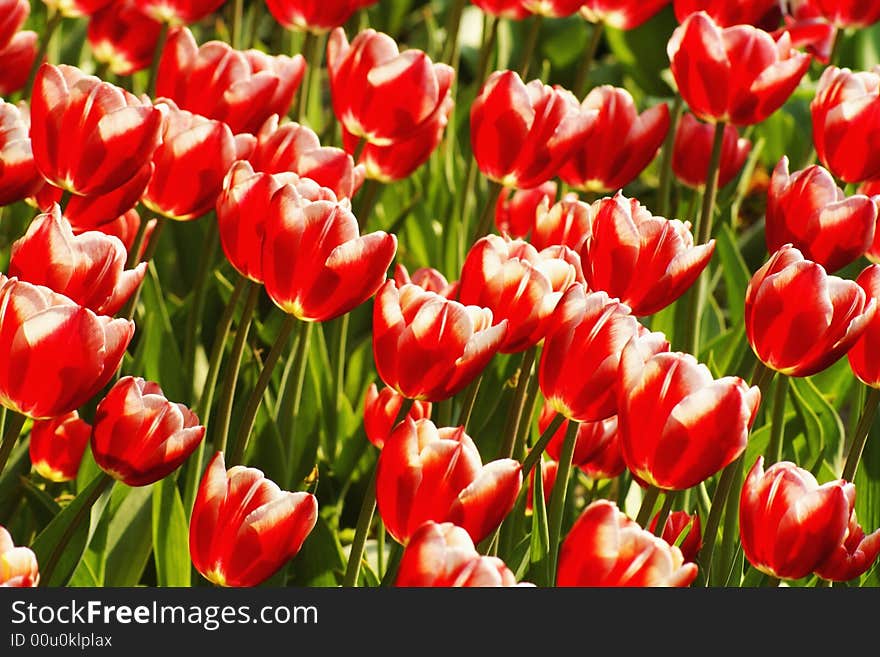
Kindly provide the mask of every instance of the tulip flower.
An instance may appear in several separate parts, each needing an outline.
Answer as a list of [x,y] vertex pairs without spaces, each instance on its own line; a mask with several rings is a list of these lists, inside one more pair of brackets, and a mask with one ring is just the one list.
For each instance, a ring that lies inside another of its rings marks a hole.
[[776,167],[771,178],[766,211],[766,238],[768,251],[772,253],[790,242],[808,259],[822,266],[828,271],[836,271],[852,263],[864,254],[873,242],[877,217],[877,206],[867,195],[846,196],[843,190],[838,187],[832,175],[822,167],[814,165],[790,175],[788,157],[783,157]]
[[332,189],[338,198],[352,198],[363,182],[363,168],[355,166],[352,157],[339,148],[321,146],[317,135],[308,127],[291,121],[279,126],[277,115],[272,115],[265,122],[257,135],[257,141],[253,154],[248,158],[255,170],[272,174],[286,172],[293,172],[305,178],[309,178],[321,185]]
[[285,28],[290,30],[309,31],[315,33],[323,33],[345,24],[358,9],[368,7],[375,4],[379,0],[334,0],[330,2],[322,0],[266,0],[267,7],[275,20]]
[[584,243],[592,231],[593,215],[591,205],[579,200],[575,194],[568,194],[562,200],[547,208],[539,207],[535,216],[534,225],[530,239],[535,248],[542,250],[552,245],[564,245],[580,253]]
[[702,482],[731,463],[743,453],[761,400],[760,390],[757,386],[749,387],[741,378],[729,376],[715,379],[707,367],[690,354],[665,352],[646,355],[636,342],[624,348],[620,362],[618,416],[622,453],[627,467],[641,480],[664,490],[684,490]]
[[500,233],[513,239],[526,238],[532,230],[536,221],[536,216],[542,203],[549,205],[554,202],[557,192],[557,184],[553,181],[548,181],[534,188],[521,190],[503,190],[496,203],[495,221],[497,229]]
[[825,18],[839,28],[867,28],[880,21],[880,6],[875,3],[856,0],[811,0],[811,6]]
[[395,583],[396,587],[497,587],[517,585],[515,577],[502,560],[496,557],[480,555],[466,530],[451,523],[436,523],[429,520],[415,531],[402,556]]
[[606,500],[599,500],[592,503],[582,512],[562,544],[558,565],[557,586],[564,587],[580,586],[601,587],[687,587],[696,577],[698,570],[695,563],[685,563],[681,550],[642,528],[620,511],[614,503]]
[[838,547],[845,543],[855,497],[855,486],[842,480],[831,481],[820,486],[812,474],[790,462],[783,461],[774,464],[765,472],[763,468],[763,457],[759,457],[747,476],[741,492],[739,517],[741,542],[746,558],[758,570],[778,579],[800,579],[821,566]]
[[598,114],[597,110],[581,107],[572,93],[559,87],[550,87],[537,79],[525,84],[515,72],[507,70],[493,72],[482,87],[470,110],[470,130],[473,153],[480,171],[490,179],[505,186],[523,189],[537,187],[557,175],[559,169],[577,146],[593,128]]
[[436,293],[447,299],[458,299],[459,281],[449,282],[444,275],[434,268],[424,267],[415,270],[411,276],[403,264],[399,263],[395,266],[394,280],[398,288],[406,284],[414,284],[427,291]]
[[193,24],[208,16],[223,5],[226,0],[136,0],[143,12],[157,21],[174,26]]
[[146,273],[146,263],[142,263],[132,270],[125,270],[127,251],[120,240],[95,230],[76,235],[56,204],[49,213],[39,215],[31,223],[26,234],[12,245],[8,274],[30,283],[47,287],[66,296],[76,303],[90,309],[100,315],[114,315],[140,285]]
[[347,203],[322,200],[303,204],[303,197],[291,185],[285,185],[272,198],[266,222],[262,256],[266,291],[275,304],[285,312],[305,321],[326,321],[345,314],[374,295],[385,280],[387,270],[396,253],[397,241],[394,235],[379,231],[360,236],[358,224]]
[[777,42],[766,32],[750,25],[737,25],[722,29],[703,11],[689,16],[673,33],[667,49],[672,71],[680,93],[696,116],[709,122],[729,122],[739,126],[760,123],[781,107],[797,86],[810,65],[811,56],[793,50],[788,34],[783,34]]
[[174,29],[169,35],[159,65],[156,83],[156,96],[172,99],[181,109],[226,123],[234,134],[245,133],[255,134],[271,115],[286,115],[304,75],[306,64],[302,55],[271,57],[257,50],[237,51],[222,41],[212,40],[198,47],[189,28]]
[[236,465],[227,471],[222,451],[217,453],[208,464],[200,485],[191,516],[189,543],[193,565],[207,579],[220,586],[245,587],[256,586],[270,577],[296,555],[317,521],[318,505],[315,496],[309,493],[283,491],[258,469]]
[[0,206],[5,206],[33,195],[43,184],[43,179],[35,166],[29,135],[29,112],[25,104],[19,105],[0,101]]
[[586,0],[580,9],[581,15],[588,21],[594,23],[602,23],[620,30],[630,30],[639,26],[654,16],[665,6],[669,4],[671,0]]
[[[604,420],[593,422],[583,422],[579,424],[576,439],[572,460],[573,465],[580,467],[589,463],[595,459],[617,440],[618,430],[618,421],[616,415]],[[569,421],[565,419],[547,445],[547,453],[555,462],[560,459],[565,435]],[[539,415],[538,428],[543,433],[551,423],[556,414],[550,405],[545,402]]]
[[792,14],[783,15],[784,26],[770,34],[776,39],[782,36],[783,32],[788,33],[794,48],[804,49],[825,66],[829,63],[837,33],[837,28],[823,18],[812,7],[811,2],[807,2],[794,9]]
[[827,67],[819,80],[814,98],[810,105],[813,129],[813,139],[820,162],[838,178],[851,183],[856,183],[880,177],[880,91],[880,75],[876,72],[852,72],[847,68]]
[[36,60],[38,49],[38,34],[33,31],[19,31],[12,38],[7,45],[0,50],[0,95],[8,96],[24,88],[28,78],[28,74]]
[[[672,169],[678,179],[684,184],[692,188],[701,189],[705,187],[713,145],[715,128],[710,124],[702,123],[691,114],[687,113],[681,117],[673,145]],[[718,187],[722,188],[734,179],[742,168],[751,150],[752,143],[747,139],[740,138],[735,126],[726,125],[724,131],[719,171]]]
[[149,16],[141,10],[138,0],[118,0],[111,3],[95,13],[88,20],[87,39],[95,60],[108,66],[109,70],[116,75],[130,75],[150,66],[154,52],[158,45],[162,24]]
[[106,385],[118,367],[134,332],[134,323],[128,320],[100,316],[50,289],[0,275],[0,350],[5,356],[0,362],[0,404],[34,419],[47,419],[66,414],[80,407]]
[[561,18],[569,16],[577,12],[583,4],[583,0],[521,0],[523,7],[531,13],[536,15],[553,18]]
[[583,282],[579,256],[566,247],[551,247],[539,253],[533,246],[521,240],[511,240],[492,235],[479,239],[468,253],[462,269],[459,298],[463,304],[489,308],[496,322],[507,319],[508,329],[499,351],[503,353],[517,353],[537,344],[543,339],[549,318],[566,289],[575,282]]
[[107,473],[130,486],[145,486],[160,480],[178,468],[198,446],[205,434],[205,427],[199,424],[197,416],[184,405],[168,401],[158,384],[139,377],[127,376],[119,379],[97,406],[91,441],[92,452],[98,465]]
[[635,180],[654,158],[663,142],[670,126],[669,110],[667,104],[656,105],[639,114],[633,99],[628,91],[607,84],[592,89],[580,106],[585,110],[596,110],[598,114],[593,129],[578,140],[577,144],[558,172],[562,180],[575,189],[590,191],[606,191],[619,189]]
[[487,14],[500,18],[504,18],[512,20],[520,20],[530,15],[530,13],[523,5],[522,0],[471,0],[471,3],[479,8]]
[[6,46],[13,37],[14,34],[19,31],[26,21],[30,13],[31,8],[29,0],[2,0],[0,3],[0,49]]
[[462,427],[437,428],[430,420],[414,421],[408,417],[391,432],[378,459],[376,477],[376,495],[377,507],[390,535],[401,544],[406,544],[417,529],[426,521],[451,522],[463,528],[476,544],[495,530],[513,507],[522,484],[521,465],[513,459],[500,459],[483,465],[478,448]]
[[484,308],[464,305],[412,284],[404,284],[399,289],[393,280],[388,280],[376,295],[373,314],[373,353],[377,371],[383,382],[408,398],[434,402],[445,400],[461,391],[481,373],[501,345],[507,330],[507,321],[493,323],[492,311]]
[[68,18],[77,18],[91,15],[108,5],[113,0],[44,0],[46,6]]
[[880,554],[880,528],[867,536],[858,522],[854,508],[850,518],[847,534],[844,542],[836,547],[814,570],[817,575],[826,580],[842,582],[858,578],[872,567]]
[[37,72],[32,99],[30,132],[34,157],[38,169],[50,183],[79,195],[95,195],[107,193],[123,185],[134,177],[150,159],[159,142],[162,118],[159,110],[120,88],[83,73],[73,66],[43,64]]
[[[674,511],[669,514],[660,537],[671,545],[679,545],[685,562],[694,562],[702,544],[699,514],[690,515],[685,511]],[[659,513],[653,517],[648,530],[655,533]]]
[[646,334],[627,306],[603,292],[587,293],[581,285],[571,285],[564,294],[550,319],[539,366],[539,385],[548,405],[554,410],[567,418],[582,422],[594,422],[608,419],[617,413],[617,384],[621,350],[632,337],[644,335],[640,340],[650,350],[665,350],[669,344],[658,334]]
[[[880,315],[875,313],[862,334],[847,352],[848,361],[853,372],[862,382],[871,387],[880,388],[880,359],[876,359],[876,353],[880,340]],[[864,269],[855,281],[864,291],[867,298],[876,302],[880,299],[880,265],[874,264]]]
[[654,216],[635,199],[627,199],[619,192],[612,198],[605,198],[594,203],[591,233],[584,242],[581,253],[587,285],[592,290],[602,290],[626,303],[635,315],[643,316],[655,313],[672,303],[687,290],[705,269],[714,251],[714,239],[703,245],[694,246],[689,223]]
[[704,10],[720,27],[728,27],[736,25],[747,24],[769,30],[773,30],[779,23],[781,16],[780,4],[779,0],[726,0],[722,2],[711,0],[674,0],[673,5],[676,17],[680,22],[684,22],[689,15]]
[[39,582],[39,571],[36,556],[30,548],[23,546],[16,547],[8,530],[0,525],[0,587],[10,587],[25,588],[36,587]]
[[[404,419],[399,417],[400,411],[404,403],[404,398],[392,388],[385,386],[380,392],[375,383],[371,383],[365,394],[363,415],[365,432],[371,443],[381,450],[395,425]],[[414,401],[406,416],[414,421],[430,418],[432,406],[430,402]]]
[[91,435],[92,427],[80,417],[76,410],[72,412],[49,420],[37,420],[32,425],[29,444],[29,457],[34,468],[43,478],[53,482],[63,482],[75,479]]
[[790,376],[810,376],[830,366],[849,350],[867,328],[875,315],[877,300],[866,298],[865,291],[854,282],[827,275],[823,267],[804,258],[799,250],[790,245],[783,245],[753,276],[746,291],[745,316],[746,334],[754,352],[766,366]]

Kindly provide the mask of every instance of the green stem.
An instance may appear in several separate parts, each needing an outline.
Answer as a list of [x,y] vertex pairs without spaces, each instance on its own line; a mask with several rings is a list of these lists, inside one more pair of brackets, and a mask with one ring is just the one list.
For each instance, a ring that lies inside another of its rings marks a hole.
[[538,41],[543,20],[543,16],[539,14],[533,17],[521,57],[519,69],[521,78],[526,81],[529,72],[532,58],[535,52]]
[[377,520],[377,574],[381,579],[384,575],[385,569],[385,554],[386,532],[384,524],[380,516]]
[[240,425],[235,444],[231,452],[230,463],[237,464],[242,462],[255,421],[257,413],[262,403],[263,395],[269,384],[275,367],[288,342],[291,334],[299,321],[294,315],[286,315],[278,335],[265,361],[257,382],[248,400]]
[[279,411],[279,424],[283,435],[289,434],[289,471],[292,478],[292,460],[294,453],[293,447],[299,427],[298,421],[308,361],[309,348],[312,326],[312,322],[303,322],[300,331],[296,351],[292,365],[293,371],[288,376],[284,390],[280,394],[281,400],[278,405]]
[[377,468],[374,466],[361,506],[348,560],[342,584],[343,587],[356,587],[368,533],[376,507],[376,478]]
[[767,576],[764,582],[763,586],[766,588],[778,588],[781,582],[782,581],[778,578],[770,576]]
[[367,179],[364,183],[358,195],[358,203],[355,211],[355,215],[360,229],[365,229],[377,201],[382,184],[378,181],[373,179]]
[[336,347],[336,358],[335,381],[335,409],[337,413],[341,412],[344,396],[346,352],[347,338],[350,318],[350,314],[346,312],[339,320],[337,329],[338,331]]
[[539,385],[538,377],[533,375],[530,380],[525,400],[523,418],[520,423],[520,429],[517,435],[513,453],[513,457],[519,460],[523,458],[525,454],[525,447],[530,429],[532,425],[532,421],[537,404]]
[[869,391],[854,433],[851,439],[850,447],[843,470],[842,478],[850,483],[854,480],[863,451],[880,401],[880,389],[871,387]]
[[48,19],[44,28],[41,34],[38,50],[31,68],[24,88],[22,94],[22,99],[30,99],[36,75],[47,53],[53,36],[62,22],[63,16],[61,12],[56,10]]
[[780,374],[776,381],[773,404],[771,430],[770,439],[766,456],[767,464],[778,463],[782,458],[784,429],[784,416],[786,399],[790,380],[788,376]]
[[213,451],[225,451],[226,449],[236,386],[251,324],[260,296],[261,287],[248,279],[245,285],[247,295],[244,307],[238,325],[231,352],[229,357],[218,403],[217,420],[217,427],[213,434]]
[[666,491],[664,495],[664,501],[658,514],[654,534],[659,537],[663,535],[662,534],[671,511],[677,498],[677,491]]
[[151,216],[147,213],[141,218],[136,235],[131,247],[128,252],[126,265],[126,269],[133,269],[139,261],[139,256],[143,246]]
[[573,92],[578,99],[581,99],[586,93],[592,67],[600,43],[604,32],[604,23],[597,23],[593,25],[590,38],[590,42],[584,57],[579,61],[572,87]]
[[[156,223],[149,242],[144,253],[143,261],[149,264],[155,255],[164,228],[167,223],[166,218],[156,215]],[[129,299],[121,315],[130,321],[134,317],[143,286],[143,281],[135,290]],[[149,214],[146,220],[150,220]]]
[[486,78],[497,38],[500,19],[496,16],[484,13],[483,36],[475,79],[476,88],[481,88]]
[[466,433],[474,408],[476,399],[482,379],[482,374],[469,384],[465,392],[465,396],[459,416],[457,425],[463,427]]
[[[561,541],[562,527],[568,485],[578,430],[579,423],[571,420],[567,429],[558,464],[557,474],[551,494],[548,516],[549,542],[550,549],[549,560],[549,582],[555,582],[559,546]],[[540,472],[535,475],[540,477]]]
[[738,527],[739,517],[739,494],[735,493],[740,489],[744,471],[744,460],[741,456],[735,463],[734,475],[732,489],[734,494],[728,494],[725,506],[725,513],[720,556],[720,568],[715,571],[724,576],[730,572],[733,564],[739,535]]
[[381,587],[393,586],[396,579],[403,553],[403,546],[396,542],[392,546],[391,552],[387,567],[380,584]]
[[663,145],[661,158],[658,197],[658,215],[669,219],[671,210],[670,204],[673,175],[672,168],[672,162],[674,151],[675,136],[683,113],[684,105],[683,100],[680,95],[676,95],[671,112],[671,124]]
[[1,475],[5,467],[27,419],[25,415],[7,409],[2,443],[0,443],[0,473]]
[[306,31],[302,51],[307,64],[303,79],[300,86],[297,112],[298,122],[301,124],[305,123],[308,109],[308,102],[312,75],[319,72],[321,64],[319,60],[321,54],[318,49],[319,41],[318,37],[310,31]]
[[509,409],[503,432],[504,440],[499,458],[510,458],[514,453],[514,449],[526,400],[526,395],[537,350],[537,346],[533,346],[524,351],[517,379],[517,384],[513,401]]
[[232,12],[231,39],[232,43],[231,44],[234,49],[242,49],[242,44],[241,39],[243,20],[243,0],[234,0]]
[[488,196],[479,220],[473,240],[474,243],[489,233],[495,213],[496,204],[503,188],[501,184],[491,180],[489,184]]
[[[195,386],[195,360],[196,346],[200,341],[202,326],[201,320],[203,315],[206,297],[207,280],[219,240],[219,233],[216,220],[209,223],[205,246],[200,252],[194,284],[192,305],[187,316],[186,330],[183,355],[184,373]],[[193,400],[198,392],[192,389]]]
[[147,95],[152,98],[155,97],[157,76],[160,62],[168,36],[169,26],[168,22],[163,22],[161,26],[160,33],[156,45],[148,75],[147,86]]
[[540,460],[547,446],[559,428],[566,420],[565,416],[558,412],[541,435],[524,460],[522,468],[523,480],[527,479],[531,471]]
[[650,521],[656,503],[662,491],[657,487],[652,485],[645,490],[640,508],[636,519],[636,523],[643,527],[647,527]]
[[442,54],[441,61],[454,66],[458,55],[459,35],[461,20],[466,0],[454,0],[454,3],[450,11],[446,28],[446,43]]

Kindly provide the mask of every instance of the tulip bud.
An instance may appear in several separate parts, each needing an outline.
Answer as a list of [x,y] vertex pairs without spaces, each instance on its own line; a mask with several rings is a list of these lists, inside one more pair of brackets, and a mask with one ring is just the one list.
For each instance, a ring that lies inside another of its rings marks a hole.
[[736,25],[747,24],[769,30],[774,29],[779,23],[781,17],[780,0],[727,0],[720,2],[713,0],[674,0],[673,4],[675,15],[679,22],[684,22],[689,15],[704,10],[720,27],[728,27]]
[[173,26],[192,24],[201,20],[219,8],[226,0],[137,0],[141,10],[155,20]]
[[323,0],[266,0],[267,7],[275,20],[285,28],[289,30],[308,31],[319,34],[340,26],[344,25],[358,9],[374,5],[379,0],[334,0],[330,2]]
[[0,48],[0,95],[9,96],[24,88],[27,81],[28,73],[35,63],[38,51],[38,34],[33,31],[19,31],[12,38],[5,47]]
[[36,556],[30,548],[22,546],[16,547],[8,530],[0,525],[0,587],[10,587],[25,588],[36,587],[39,582],[39,571]]
[[548,181],[536,188],[521,190],[503,190],[496,203],[495,221],[498,232],[513,239],[526,238],[532,230],[536,222],[536,216],[544,202],[547,206],[554,201],[557,191],[557,184],[553,181]]
[[45,479],[55,482],[71,481],[76,478],[84,453],[90,439],[92,427],[78,416],[77,411],[48,420],[37,420],[32,424],[29,446],[29,456],[34,469]]
[[5,206],[33,195],[43,184],[43,179],[36,167],[33,156],[29,134],[29,111],[26,104],[17,105],[0,100],[0,206]]
[[[371,383],[365,394],[364,407],[364,426],[367,437],[375,447],[382,449],[394,426],[406,418],[399,418],[400,411],[404,403],[404,398],[392,388],[385,386],[380,393],[375,383]],[[430,402],[415,401],[411,406],[406,416],[414,421],[430,418],[432,406]]]
[[110,71],[116,75],[130,75],[151,65],[154,52],[158,45],[162,24],[141,11],[137,0],[118,0],[109,4],[91,16],[88,23],[87,40],[94,56],[97,61],[107,65]]

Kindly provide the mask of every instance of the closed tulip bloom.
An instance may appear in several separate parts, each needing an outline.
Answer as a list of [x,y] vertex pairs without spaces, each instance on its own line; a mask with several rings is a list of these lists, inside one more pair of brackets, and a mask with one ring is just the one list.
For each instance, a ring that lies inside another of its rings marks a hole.
[[223,5],[226,0],[137,0],[142,11],[157,21],[174,26],[193,24],[208,16]]
[[664,490],[684,490],[702,482],[735,460],[744,451],[761,399],[758,386],[749,387],[741,378],[729,376],[715,379],[708,368],[691,355],[682,353],[655,353],[646,358],[637,344],[632,343],[623,350],[620,367],[618,417],[622,451],[627,467],[642,480]]
[[395,583],[396,587],[490,587],[517,586],[515,576],[500,558],[480,555],[466,530],[449,522],[439,523],[428,521],[416,530],[403,553]]
[[543,249],[553,245],[564,245],[580,253],[586,239],[592,233],[593,211],[590,204],[579,200],[575,194],[567,194],[563,199],[548,208],[539,207],[535,217],[534,225],[530,238],[531,243],[538,249]]
[[829,21],[839,28],[866,28],[880,21],[880,6],[875,3],[858,0],[812,0],[811,5]]
[[523,7],[533,14],[547,17],[556,18],[567,17],[577,12],[583,4],[583,0],[521,0]]
[[771,178],[766,211],[766,238],[768,251],[772,253],[790,242],[808,259],[821,265],[828,271],[836,271],[855,261],[869,249],[873,241],[877,219],[877,206],[869,197],[861,194],[847,197],[828,171],[816,164],[790,175],[788,158],[784,156],[775,169]]
[[[847,352],[848,361],[853,372],[864,384],[880,389],[880,360],[876,356],[877,350],[880,345],[880,315],[875,313],[864,332]],[[877,301],[880,297],[880,265],[874,264],[864,269],[855,281],[865,292],[867,299]]]
[[513,20],[520,20],[530,15],[529,11],[523,6],[522,0],[471,0],[471,3],[479,8],[486,13],[501,18],[505,18]]
[[500,233],[513,239],[521,238],[525,239],[533,229],[536,221],[536,216],[542,203],[546,203],[544,210],[556,199],[557,185],[555,181],[548,181],[534,188],[521,190],[503,190],[496,203],[495,222],[497,228]]
[[810,376],[830,366],[849,350],[866,329],[874,317],[877,301],[866,297],[865,291],[855,282],[827,275],[823,267],[804,258],[799,250],[790,245],[785,245],[771,256],[770,260],[753,275],[746,292],[745,315],[746,334],[754,352],[766,366],[790,376]]
[[563,164],[559,174],[562,180],[575,189],[591,191],[618,190],[636,179],[654,158],[664,140],[670,125],[669,110],[667,104],[656,105],[639,114],[632,96],[625,89],[604,85],[591,90],[583,102],[581,108],[598,111],[594,129],[580,139],[570,155]]
[[322,200],[303,204],[301,195],[291,185],[286,185],[273,196],[266,222],[263,250],[263,272],[266,291],[275,304],[285,312],[305,321],[326,321],[345,314],[374,295],[386,279],[386,273],[396,253],[397,241],[394,235],[379,231],[360,236],[357,220],[346,203]]
[[741,541],[745,556],[754,567],[770,576],[782,579],[797,579],[807,576],[822,564],[845,541],[855,497],[855,486],[840,479],[820,485],[812,474],[788,461],[775,463],[765,472],[763,466],[763,457],[759,457],[747,476],[741,492],[739,517]]
[[[714,138],[715,129],[713,125],[701,122],[691,114],[687,113],[681,117],[673,146],[672,169],[679,181],[692,188],[701,189],[705,187]],[[752,144],[748,139],[740,138],[736,128],[727,124],[724,131],[718,181],[718,188],[726,186],[740,172],[751,150]]]
[[627,199],[619,192],[612,198],[604,198],[594,203],[591,235],[587,237],[581,250],[585,278],[590,289],[603,291],[627,304],[636,316],[653,315],[679,298],[693,283],[706,267],[714,251],[714,239],[703,245],[694,246],[689,223],[655,216],[635,199]]
[[[771,34],[776,39],[782,36],[783,31],[788,33],[794,48],[803,49],[825,65],[829,64],[832,51],[837,34],[837,28],[819,15],[810,11],[804,12],[795,11],[793,15],[788,13],[783,16],[784,26]],[[812,5],[801,5],[808,8]]]
[[0,587],[10,587],[25,588],[36,587],[39,582],[39,571],[36,556],[30,548],[23,546],[16,547],[8,530],[0,525]]
[[489,535],[512,509],[522,484],[521,465],[513,459],[501,459],[483,465],[478,448],[462,427],[437,428],[430,420],[414,421],[408,417],[392,431],[378,459],[376,479],[377,508],[389,533],[399,543],[406,544],[415,531],[426,521],[451,522],[463,528],[477,544]]
[[19,31],[26,21],[30,13],[30,4],[28,0],[2,0],[0,3],[0,49],[7,45],[15,33]]
[[26,234],[12,245],[8,274],[30,283],[47,287],[100,315],[114,315],[140,285],[146,273],[146,263],[142,263],[133,269],[125,270],[127,252],[121,240],[97,231],[91,231],[76,235],[56,204],[49,213],[38,215],[31,223]]
[[667,5],[670,4],[671,0],[586,0],[580,9],[581,15],[591,23],[603,23],[611,27],[622,30],[628,30],[636,28],[651,18]]
[[589,460],[578,465],[579,469],[592,480],[613,479],[622,474],[626,469],[620,444],[619,432],[615,432],[611,440],[597,453]]
[[43,0],[46,6],[68,18],[77,18],[91,15],[109,4],[113,0]]
[[672,71],[680,93],[696,116],[710,122],[729,122],[739,126],[760,123],[781,107],[797,86],[810,65],[811,57],[792,48],[789,35],[783,34],[777,42],[766,32],[750,25],[737,25],[722,29],[703,11],[689,16],[673,33],[667,49]]
[[445,400],[460,392],[480,374],[500,347],[507,330],[507,321],[494,323],[491,310],[474,306],[467,306],[412,284],[404,284],[399,289],[393,280],[388,280],[376,295],[373,314],[373,352],[377,371],[383,382],[408,398],[434,402]]
[[35,162],[42,175],[53,184],[78,195],[94,195],[107,193],[123,185],[136,175],[149,160],[159,142],[162,120],[161,111],[120,88],[83,73],[73,66],[43,64],[37,73],[32,99],[30,132]]
[[[685,511],[674,511],[669,514],[660,537],[671,545],[678,545],[686,562],[694,562],[702,545],[702,541],[699,515],[695,512],[692,516]],[[648,528],[650,532],[655,532],[659,514],[658,512],[653,518]]]
[[142,11],[137,0],[116,0],[89,17],[87,36],[88,43],[96,60],[107,65],[110,71],[117,75],[130,75],[150,66],[160,35],[162,24],[149,16]]
[[318,504],[314,494],[282,490],[261,471],[252,467],[234,466],[227,471],[222,451],[217,453],[210,462],[202,478],[190,520],[189,546],[193,565],[206,579],[220,586],[252,587],[264,582],[296,555],[317,522]]
[[25,104],[20,106],[0,100],[0,206],[5,206],[33,195],[43,184],[43,179],[36,167],[33,156],[29,134],[29,110]]
[[704,10],[719,26],[726,27],[743,24],[748,24],[768,30],[773,30],[779,23],[781,17],[780,0],[727,0],[723,2],[718,2],[714,0],[674,0],[673,5],[676,17],[680,22],[684,22],[690,14]]
[[364,177],[363,167],[356,167],[351,156],[340,148],[321,146],[318,136],[309,127],[293,122],[288,122],[279,126],[278,115],[272,115],[265,122],[257,135],[257,141],[253,154],[248,158],[255,170],[272,174],[286,172],[293,172],[304,178],[309,178],[332,190],[338,198],[351,198],[360,187]]
[[238,51],[221,41],[213,40],[198,46],[190,30],[184,27],[171,31],[162,53],[156,81],[156,96],[172,99],[180,108],[227,124],[234,134],[245,133],[256,134],[267,119],[273,114],[286,115],[304,75],[306,64],[303,55],[270,57],[257,51]]
[[817,575],[826,580],[842,582],[852,580],[859,577],[872,567],[880,554],[880,528],[867,536],[857,519],[855,510],[853,509],[850,519],[846,537],[843,543],[837,546],[814,570]]
[[[365,433],[372,444],[381,450],[395,425],[404,420],[399,415],[404,403],[404,397],[392,388],[385,386],[380,392],[375,383],[371,383],[365,394],[363,412]],[[415,401],[411,406],[406,416],[414,421],[430,418],[432,406],[430,402]]]
[[92,452],[98,465],[108,474],[130,486],[145,486],[160,480],[178,468],[198,446],[205,434],[205,427],[199,424],[197,416],[184,405],[169,401],[158,384],[139,377],[125,376],[118,381],[97,406],[91,441]]
[[96,314],[48,288],[0,275],[0,348],[5,355],[0,361],[0,404],[35,419],[47,419],[66,414],[80,407],[106,385],[118,367],[134,332],[134,322]]
[[695,563],[685,563],[681,550],[642,528],[618,509],[614,502],[599,500],[590,504],[581,514],[562,543],[557,576],[557,587],[687,587],[696,577],[698,569]]
[[[572,464],[578,467],[588,463],[598,456],[617,438],[618,421],[616,415],[604,420],[593,422],[583,422],[579,424],[576,439],[575,447],[572,460]],[[563,443],[569,420],[565,420],[560,426],[547,445],[547,453],[554,461],[558,461],[561,457]],[[548,403],[544,402],[539,417],[538,428],[543,433],[551,423],[556,413]]]
[[505,186],[523,189],[536,187],[556,176],[563,163],[595,125],[598,110],[581,107],[572,93],[559,87],[551,87],[536,79],[526,85],[515,71],[495,71],[485,83],[471,106],[470,115],[470,130],[473,153],[480,171],[490,179]]
[[266,0],[266,4],[270,12],[277,22],[287,29],[322,33],[345,24],[358,9],[376,4],[377,0]]
[[[602,421],[617,414],[617,382],[621,350],[631,338],[642,334],[643,328],[625,305],[603,292],[587,293],[582,285],[571,285],[563,295],[550,319],[539,366],[540,389],[550,407],[567,418],[583,422]],[[665,349],[669,345],[657,333],[644,338],[655,350]]]
[[92,426],[79,417],[77,411],[48,420],[38,420],[34,422],[31,429],[29,447],[29,457],[34,468],[43,478],[53,482],[63,482],[75,479],[91,435]]
[[12,38],[7,45],[0,50],[0,95],[8,96],[23,89],[27,81],[28,75],[36,59],[38,48],[38,34],[33,31],[19,31]]
[[856,183],[880,177],[880,91],[880,75],[876,71],[854,73],[848,69],[831,66],[825,69],[818,83],[815,96],[810,106],[813,126],[813,139],[819,161],[837,177],[849,183]]
[[447,299],[458,299],[459,281],[449,282],[443,274],[434,268],[424,267],[417,269],[410,275],[406,267],[399,262],[395,267],[394,280],[398,288],[406,284],[414,284],[428,291],[436,293]]
[[507,319],[509,329],[499,350],[503,353],[516,353],[535,345],[543,339],[549,318],[566,289],[575,282],[583,282],[580,260],[576,253],[565,247],[552,247],[540,252],[523,240],[510,240],[494,235],[489,235],[477,241],[468,253],[462,269],[459,298],[463,304],[489,308],[496,322]]

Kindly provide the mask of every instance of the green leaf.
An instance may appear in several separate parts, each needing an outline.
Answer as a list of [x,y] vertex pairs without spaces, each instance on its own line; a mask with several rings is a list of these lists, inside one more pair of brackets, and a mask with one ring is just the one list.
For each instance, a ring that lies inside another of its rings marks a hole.
[[795,462],[814,472],[821,465],[826,446],[839,445],[843,439],[844,434],[843,423],[834,408],[809,378],[791,377],[790,398],[793,402],[796,410],[804,425],[804,433],[792,442],[795,452]]
[[43,489],[39,487],[31,480],[26,477],[21,477],[20,481],[25,497],[29,503],[29,508],[34,515],[40,529],[44,528],[61,510],[60,505]]
[[0,477],[0,525],[8,526],[22,491],[21,480],[28,472],[31,466],[29,458],[29,437],[20,441],[13,450],[9,460]]
[[299,586],[334,587],[338,585],[346,565],[344,553],[337,536],[331,529],[324,518],[319,516],[316,525],[305,541],[300,551],[293,559],[290,565],[291,583]]
[[532,525],[530,547],[530,559],[531,567],[529,573],[530,580],[538,586],[548,586],[552,584],[550,581],[549,566],[550,540],[546,505],[543,490],[543,475],[538,471],[542,469],[541,463],[535,466],[533,480],[532,509]]
[[153,489],[153,485],[124,489],[124,498],[114,514],[108,528],[107,549],[107,562],[105,586],[133,586],[138,584],[152,550],[152,527],[151,518]]
[[717,232],[716,243],[716,249],[720,262],[726,299],[725,306],[729,314],[729,321],[731,326],[741,326],[743,321],[745,297],[751,274],[740,253],[735,235],[728,224],[723,224]]
[[175,587],[190,587],[191,571],[189,549],[189,535],[187,519],[179,491],[172,477],[167,477],[153,486],[152,509],[152,526],[153,546],[158,586]]

